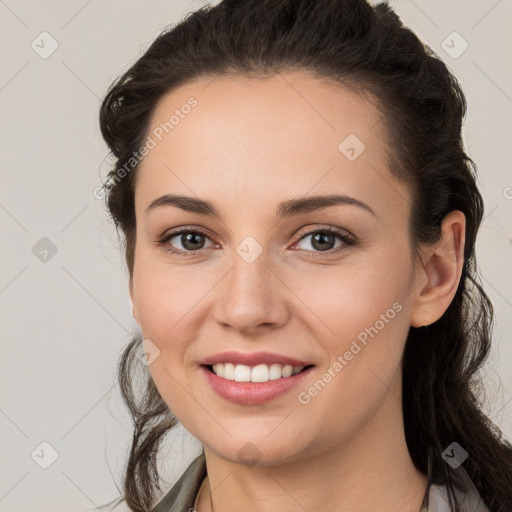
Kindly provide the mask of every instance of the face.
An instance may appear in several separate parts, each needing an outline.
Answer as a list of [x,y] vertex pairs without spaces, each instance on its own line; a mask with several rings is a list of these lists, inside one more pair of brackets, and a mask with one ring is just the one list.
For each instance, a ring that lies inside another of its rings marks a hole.
[[[288,73],[266,80],[227,77],[191,82],[165,95],[156,106],[148,133],[155,143],[140,165],[135,194],[137,228],[133,276],[130,285],[134,316],[140,326],[149,352],[156,354],[149,368],[158,390],[176,417],[204,446],[229,460],[238,461],[251,449],[259,463],[300,459],[348,443],[355,433],[381,418],[383,408],[400,411],[400,362],[409,326],[414,294],[418,284],[410,250],[408,189],[393,176],[387,166],[386,132],[379,112],[370,100],[340,86],[322,82],[304,73]],[[213,356],[230,351],[222,356],[226,378],[212,373],[203,363]],[[287,361],[278,357],[292,358],[297,375],[276,378]],[[308,202],[312,197],[339,196],[335,202]],[[239,382],[249,376],[266,382]],[[240,367],[232,366],[236,361],[249,363]]]

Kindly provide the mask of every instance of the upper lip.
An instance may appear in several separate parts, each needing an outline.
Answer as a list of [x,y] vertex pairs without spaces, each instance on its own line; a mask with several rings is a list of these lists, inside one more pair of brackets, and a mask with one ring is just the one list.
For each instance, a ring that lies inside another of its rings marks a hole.
[[302,361],[294,358],[269,352],[261,352],[245,353],[233,351],[227,351],[212,355],[201,361],[201,365],[210,365],[229,362],[235,364],[243,364],[249,366],[254,366],[258,364],[265,364],[269,365],[275,363],[283,365],[289,365],[296,367],[311,365],[312,363],[306,361]]

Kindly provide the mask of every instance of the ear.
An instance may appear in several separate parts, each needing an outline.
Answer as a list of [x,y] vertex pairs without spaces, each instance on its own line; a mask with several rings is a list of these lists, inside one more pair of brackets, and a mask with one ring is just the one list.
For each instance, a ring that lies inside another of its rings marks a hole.
[[465,228],[465,216],[461,211],[455,210],[445,216],[441,226],[442,232],[439,241],[423,251],[422,263],[419,267],[417,284],[413,291],[415,297],[411,311],[411,326],[416,327],[426,326],[438,320],[448,308],[457,290],[461,276],[464,260]]

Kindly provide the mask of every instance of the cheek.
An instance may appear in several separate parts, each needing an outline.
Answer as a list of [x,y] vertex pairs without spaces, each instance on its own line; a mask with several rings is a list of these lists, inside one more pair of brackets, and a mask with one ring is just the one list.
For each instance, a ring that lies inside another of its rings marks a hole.
[[[322,345],[329,358],[325,365],[337,376],[332,379],[332,393],[341,397],[356,408],[361,407],[360,396],[378,398],[392,381],[399,367],[402,353],[409,328],[409,280],[408,263],[394,257],[394,251],[390,251],[387,258],[382,252],[373,261],[360,259],[353,266],[341,266],[336,270],[332,267],[323,272],[303,277],[294,292],[304,301],[312,312],[311,318],[320,318],[320,323],[315,319],[317,341]],[[327,395],[333,396],[328,391],[324,396],[328,407]],[[336,368],[331,367],[337,360],[338,364]]]
[[203,412],[198,405],[206,402],[197,391],[193,394],[196,400],[192,399],[187,389],[190,368],[187,350],[199,334],[193,331],[198,328],[201,322],[196,316],[201,298],[210,287],[206,287],[204,280],[184,268],[177,271],[164,266],[156,267],[146,259],[144,263],[137,263],[134,269],[133,286],[133,300],[137,310],[137,319],[143,335],[158,347],[158,356],[149,366],[150,375],[165,403],[180,422],[187,424],[190,417],[202,417]]
[[164,339],[169,334],[182,323],[187,321],[187,315],[201,299],[207,289],[205,282],[205,272],[198,272],[186,265],[172,267],[161,263],[155,264],[149,256],[145,257],[142,253],[134,266],[133,285],[133,301],[137,311],[138,320],[143,332],[151,333],[158,339]]
[[[306,273],[300,279],[294,278],[294,293],[310,308],[312,315],[318,318],[324,324],[325,332],[344,340],[351,339],[355,337],[366,328],[372,326],[384,316],[383,320],[388,326],[391,322],[385,321],[398,319],[397,309],[406,309],[408,291],[410,286],[406,262],[396,260],[393,256],[385,259],[381,253],[375,260],[365,258],[346,265],[342,263],[337,267],[332,266]],[[395,302],[400,305],[392,309]]]
[[[341,272],[338,276],[322,279],[316,276],[315,283],[303,281],[301,296],[315,314],[321,319],[316,332],[316,339],[328,355],[328,360],[311,381],[298,391],[303,393],[299,398],[302,404],[308,403],[312,409],[324,412],[319,416],[317,428],[324,428],[328,424],[330,430],[347,434],[365,422],[378,408],[390,390],[398,397],[401,389],[394,387],[409,327],[408,314],[406,275],[403,270],[392,265],[386,269],[371,265],[359,271]],[[337,403],[341,407],[332,407]]]

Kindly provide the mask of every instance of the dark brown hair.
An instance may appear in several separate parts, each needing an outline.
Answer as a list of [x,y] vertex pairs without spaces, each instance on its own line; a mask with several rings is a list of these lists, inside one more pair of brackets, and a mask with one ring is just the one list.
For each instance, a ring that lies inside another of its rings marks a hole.
[[[455,441],[470,454],[463,465],[491,512],[512,511],[512,448],[496,425],[481,411],[484,403],[479,371],[489,354],[493,319],[493,306],[480,284],[474,251],[477,232],[483,215],[483,201],[476,184],[476,167],[463,148],[461,129],[466,110],[465,98],[459,83],[435,53],[406,28],[386,2],[373,7],[364,0],[224,0],[216,6],[206,5],[164,31],[131,68],[113,83],[101,105],[100,118],[101,131],[116,161],[104,184],[108,209],[117,228],[121,228],[129,274],[133,271],[136,221],[133,196],[138,166],[125,167],[147,138],[150,117],[163,94],[196,78],[230,74],[252,77],[269,77],[283,71],[302,70],[317,77],[367,92],[375,98],[392,143],[388,161],[390,170],[408,185],[412,196],[410,229],[413,248],[439,240],[441,221],[451,210],[463,211],[466,221],[463,273],[455,297],[441,319],[426,328],[410,328],[403,357],[403,412],[407,446],[416,468],[426,475],[430,459],[432,483],[447,485],[454,512],[461,510],[453,491],[461,486],[455,473],[442,458],[442,452]],[[141,341],[140,335],[135,335],[120,357],[118,376],[122,394],[134,420],[134,436],[124,478],[124,500],[135,512],[149,511],[161,489],[156,459],[161,440],[177,422],[159,394],[146,367],[144,390],[138,392],[133,378],[138,360],[135,356]]]

